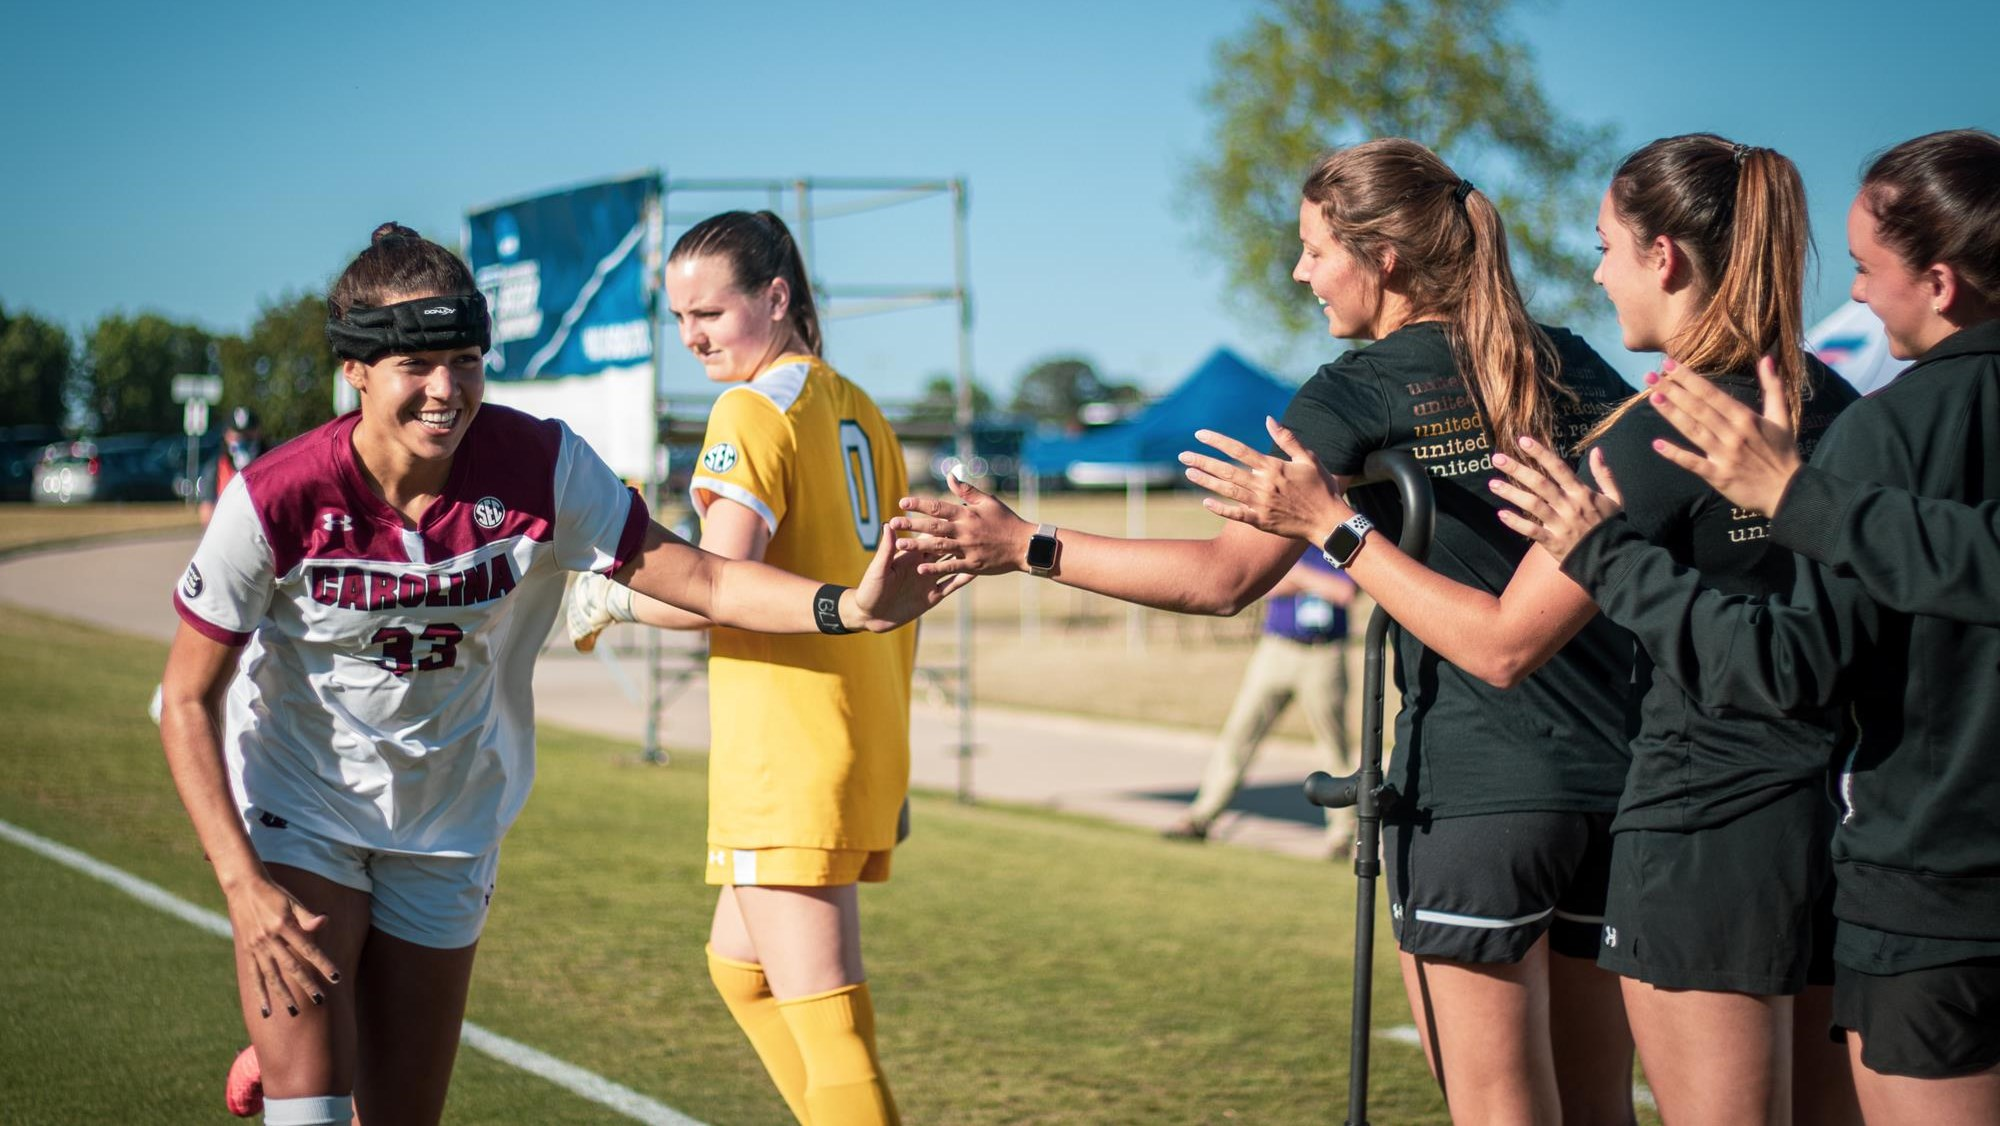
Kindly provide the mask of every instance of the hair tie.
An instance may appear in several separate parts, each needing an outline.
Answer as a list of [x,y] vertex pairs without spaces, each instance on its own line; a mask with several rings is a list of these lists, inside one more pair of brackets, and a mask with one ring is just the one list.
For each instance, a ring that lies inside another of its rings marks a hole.
[[1461,178],[1453,190],[1454,200],[1462,206],[1470,194],[1476,190],[1476,186],[1471,181]]
[[1736,143],[1732,145],[1732,155],[1734,163],[1739,166],[1741,166],[1751,151],[1750,147],[1741,143]]

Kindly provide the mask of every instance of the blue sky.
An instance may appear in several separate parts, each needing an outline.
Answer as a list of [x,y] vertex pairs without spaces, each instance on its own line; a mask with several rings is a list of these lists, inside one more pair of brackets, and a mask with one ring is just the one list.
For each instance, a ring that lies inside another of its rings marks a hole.
[[[240,331],[267,296],[320,286],[390,217],[454,243],[468,206],[653,166],[673,177],[964,176],[970,183],[975,368],[1003,392],[1036,358],[1081,353],[1110,375],[1163,389],[1223,343],[1300,380],[1341,346],[1279,337],[1230,302],[1219,266],[1196,245],[1200,212],[1185,183],[1212,125],[1200,102],[1216,42],[1242,27],[1255,6],[1221,2],[807,3],[171,5],[30,0],[11,11],[0,49],[0,129],[9,150],[0,196],[0,302],[55,318],[77,331],[105,312],[149,310]],[[1847,280],[1842,218],[1865,156],[1907,136],[1961,124],[2000,128],[2000,89],[1991,61],[2000,5],[1954,0],[1917,5],[1684,1],[1669,6],[1543,1],[1524,4],[1514,18],[1554,104],[1570,116],[1611,124],[1623,149],[1666,134],[1706,129],[1787,152],[1806,176],[1822,263],[1807,309],[1816,318],[1840,301]],[[818,272],[834,282],[949,281],[949,214],[941,202],[819,225]],[[951,313],[942,309],[840,321],[827,327],[833,361],[883,398],[903,397],[955,363]],[[1641,371],[1604,318],[1578,326],[1628,374]],[[699,371],[679,353],[669,365],[669,392],[698,393]]]

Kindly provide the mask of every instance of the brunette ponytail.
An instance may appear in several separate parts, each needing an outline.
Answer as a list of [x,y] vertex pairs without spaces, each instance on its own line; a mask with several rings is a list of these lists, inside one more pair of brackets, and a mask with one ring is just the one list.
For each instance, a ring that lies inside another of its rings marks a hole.
[[1512,272],[1505,230],[1497,210],[1483,193],[1473,190],[1464,197],[1463,207],[1472,232],[1472,254],[1455,323],[1454,344],[1462,371],[1469,372],[1494,441],[1504,450],[1514,448],[1515,439],[1526,434],[1551,447],[1555,446],[1551,378],[1560,369],[1553,343],[1527,313]]
[[[1654,141],[1625,158],[1609,188],[1614,211],[1642,248],[1665,235],[1689,262],[1696,291],[1706,296],[1704,306],[1667,343],[1667,352],[1683,369],[1706,376],[1750,372],[1765,354],[1775,357],[1793,427],[1801,420],[1807,375],[1803,337],[1803,286],[1810,236],[1804,187],[1794,163],[1774,150],[1737,144],[1712,134],[1693,134]],[[1585,445],[1598,439],[1648,395],[1642,390],[1606,416],[1584,439]]]
[[1508,449],[1524,434],[1553,446],[1553,401],[1566,393],[1558,378],[1558,358],[1552,342],[1527,313],[1511,268],[1504,226],[1492,203],[1425,146],[1406,139],[1385,137],[1322,156],[1302,187],[1303,198],[1319,206],[1336,241],[1364,267],[1379,271],[1393,254],[1392,274],[1412,304],[1413,318],[1445,320],[1457,368],[1493,444]]

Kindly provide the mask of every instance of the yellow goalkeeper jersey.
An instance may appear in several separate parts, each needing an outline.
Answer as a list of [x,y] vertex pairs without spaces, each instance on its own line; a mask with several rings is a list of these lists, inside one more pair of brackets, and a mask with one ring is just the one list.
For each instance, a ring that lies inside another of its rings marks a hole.
[[[773,636],[719,627],[712,631],[710,671],[711,731],[709,845],[735,849],[790,848],[886,850],[893,847],[909,774],[909,713],[917,631],[913,625],[887,634]],[[715,403],[691,486],[693,505],[702,516],[719,497],[753,509],[771,531],[765,562],[816,580],[853,587],[861,579],[908,483],[902,446],[869,395],[815,357],[791,354],[775,361],[751,381],[728,388]]]

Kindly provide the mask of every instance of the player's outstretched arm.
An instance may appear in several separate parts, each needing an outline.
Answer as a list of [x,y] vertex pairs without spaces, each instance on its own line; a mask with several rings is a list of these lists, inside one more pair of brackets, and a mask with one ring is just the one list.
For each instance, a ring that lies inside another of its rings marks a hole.
[[[1094,535],[1063,527],[1058,533],[1059,551],[1049,577],[1065,585],[1156,608],[1185,613],[1232,615],[1262,597],[1290,568],[1304,549],[1304,544],[1231,523],[1217,536],[1208,540],[1130,539]],[[955,498],[903,497],[898,504],[905,514],[889,523],[892,529],[914,532],[917,549],[929,558],[920,569],[926,575],[949,576],[1026,572],[1029,541],[1037,528],[996,498],[955,477],[950,482]]]
[[[1528,555],[1499,596],[1449,579],[1408,556],[1384,535],[1370,535],[1348,565],[1347,576],[1374,598],[1401,626],[1457,667],[1499,688],[1513,687],[1547,661],[1597,613],[1587,594],[1539,552]],[[1195,436],[1225,457],[1189,452],[1180,455],[1190,481],[1216,494],[1202,503],[1217,515],[1270,532],[1320,543],[1355,513],[1343,497],[1343,483],[1329,473],[1289,429],[1267,417],[1267,430],[1284,457],[1270,456],[1219,432],[1201,430]]]
[[[704,618],[715,624],[764,633],[789,634],[820,632],[814,604],[823,584],[759,562],[727,559],[701,550],[652,523],[643,551],[612,577],[637,592]],[[920,572],[921,557],[886,532],[860,584],[840,593],[836,608],[841,628],[850,631],[888,632],[915,619],[970,581],[970,575],[941,577]]]
[[183,622],[174,640],[162,684],[161,739],[171,774],[224,894],[236,947],[256,965],[260,1007],[266,1019],[280,1006],[295,1017],[305,1006],[323,1003],[325,989],[341,980],[337,967],[310,937],[326,920],[308,910],[271,879],[249,842],[231,794],[221,751],[221,714],[224,697],[242,648],[213,640]]

